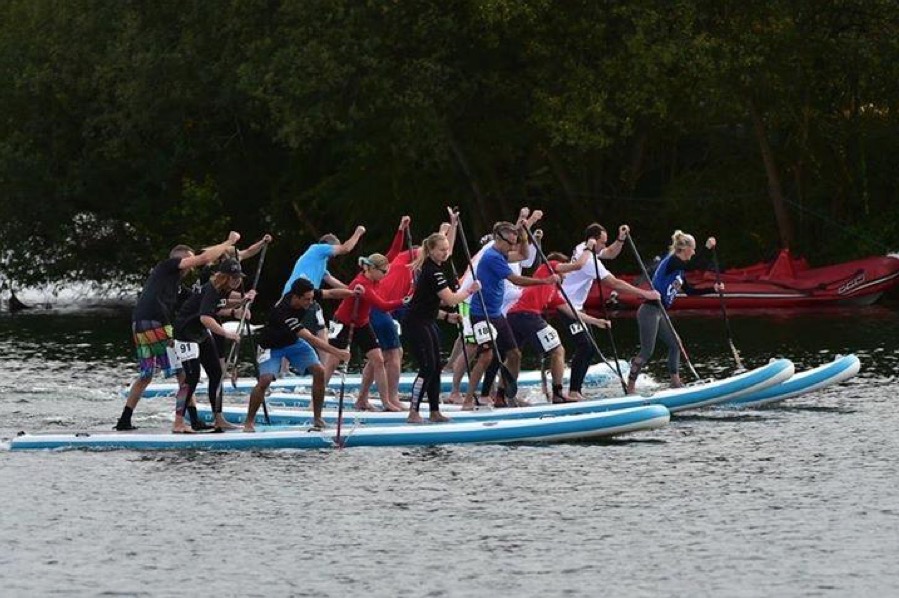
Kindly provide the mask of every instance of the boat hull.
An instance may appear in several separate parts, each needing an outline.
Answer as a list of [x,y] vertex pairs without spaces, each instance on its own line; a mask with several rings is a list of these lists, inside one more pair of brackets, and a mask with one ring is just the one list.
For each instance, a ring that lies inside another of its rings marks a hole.
[[[724,296],[728,307],[742,309],[765,308],[790,308],[832,305],[837,306],[862,306],[874,303],[887,291],[899,284],[899,254],[872,257],[820,268],[810,268],[805,260],[793,258],[783,250],[773,264],[758,264],[745,268],[728,270],[720,274],[725,286]],[[679,295],[670,308],[674,310],[697,309],[720,309],[720,300],[716,292],[703,295]],[[687,281],[697,289],[711,288],[715,281],[714,271],[688,272]],[[625,308],[637,308],[643,301],[635,296],[622,294],[616,297],[617,306]],[[586,304],[588,310],[601,311],[600,290],[594,284]],[[625,275],[621,277],[643,288],[649,287],[636,276]],[[612,289],[603,289],[603,297],[609,298]]]

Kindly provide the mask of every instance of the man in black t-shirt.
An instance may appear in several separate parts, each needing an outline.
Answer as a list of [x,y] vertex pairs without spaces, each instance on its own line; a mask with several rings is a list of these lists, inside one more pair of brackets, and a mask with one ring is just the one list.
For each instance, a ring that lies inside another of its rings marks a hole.
[[321,339],[308,329],[306,317],[316,298],[343,298],[353,296],[355,292],[348,289],[315,289],[310,281],[304,278],[298,278],[292,284],[289,292],[280,299],[270,313],[268,321],[257,337],[262,354],[258,357],[259,369],[259,380],[251,393],[244,432],[254,432],[255,416],[269,386],[279,375],[282,359],[287,360],[298,374],[309,373],[312,377],[312,391],[314,424],[315,428],[325,428],[321,417],[324,400],[325,373],[315,349],[335,356],[341,362],[350,359],[350,350],[340,349]]
[[[154,267],[143,288],[132,317],[132,330],[140,371],[139,377],[133,382],[124,409],[114,429],[121,431],[135,429],[131,421],[133,411],[158,368],[168,375],[178,371],[179,365],[170,353],[173,336],[172,326],[181,280],[192,268],[205,265],[217,259],[240,239],[239,233],[231,231],[227,240],[217,245],[207,248],[199,255],[195,255],[193,249],[185,245],[177,245],[169,252],[169,258],[160,262]],[[184,384],[182,376],[178,383]]]

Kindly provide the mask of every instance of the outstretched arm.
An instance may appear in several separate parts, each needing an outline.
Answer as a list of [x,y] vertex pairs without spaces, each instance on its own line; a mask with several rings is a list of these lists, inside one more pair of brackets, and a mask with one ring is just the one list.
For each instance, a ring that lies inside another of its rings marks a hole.
[[229,234],[228,239],[221,243],[210,247],[204,248],[203,252],[198,255],[182,258],[179,264],[179,269],[187,269],[206,265],[214,262],[233,246],[240,238],[240,234],[232,230]]
[[352,252],[355,248],[362,236],[366,231],[365,227],[360,225],[356,227],[355,231],[350,238],[340,245],[336,246],[333,255],[343,255]]

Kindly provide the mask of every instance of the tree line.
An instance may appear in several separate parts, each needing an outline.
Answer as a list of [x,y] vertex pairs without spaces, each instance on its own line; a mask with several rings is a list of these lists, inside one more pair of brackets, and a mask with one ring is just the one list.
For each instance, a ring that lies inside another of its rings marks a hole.
[[547,246],[570,249],[589,221],[598,220],[610,228],[627,221],[644,253],[662,251],[673,228],[719,236],[721,255],[730,263],[757,261],[786,245],[820,263],[899,248],[897,100],[899,96],[899,3],[885,0],[571,0],[209,0],[6,0],[0,7],[0,266],[6,276],[22,284],[83,278],[101,281],[137,280],[175,243],[213,244],[235,228],[250,242],[268,231],[276,236],[264,275],[281,278],[303,246],[327,231],[346,237],[357,222],[367,225],[362,251],[384,251],[402,213],[410,213],[417,238],[437,228],[447,205],[459,205],[471,238],[481,235],[495,220],[512,218],[521,204],[544,209]]

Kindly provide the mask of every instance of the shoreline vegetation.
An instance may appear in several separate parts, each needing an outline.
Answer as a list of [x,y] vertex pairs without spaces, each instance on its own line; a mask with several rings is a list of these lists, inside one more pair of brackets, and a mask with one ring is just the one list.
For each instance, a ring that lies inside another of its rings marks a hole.
[[[275,237],[261,282],[262,293],[273,296],[299,253],[325,232],[346,238],[357,223],[367,226],[361,252],[386,250],[400,214],[412,214],[417,239],[438,226],[447,203],[459,206],[466,227],[480,234],[524,205],[543,210],[546,247],[570,251],[592,220],[611,228],[630,223],[643,256],[660,254],[675,227],[718,237],[723,268],[770,259],[783,246],[819,265],[899,250],[899,4],[884,0],[750,4],[672,0],[620,4],[519,2],[369,3],[341,0],[321,4],[288,2],[183,3],[166,0],[150,3],[11,0],[0,5],[0,106],[0,275],[19,288],[93,280],[137,285],[174,244],[209,245],[233,228],[252,241],[269,231]],[[633,260],[618,259],[614,271],[636,272]]]

